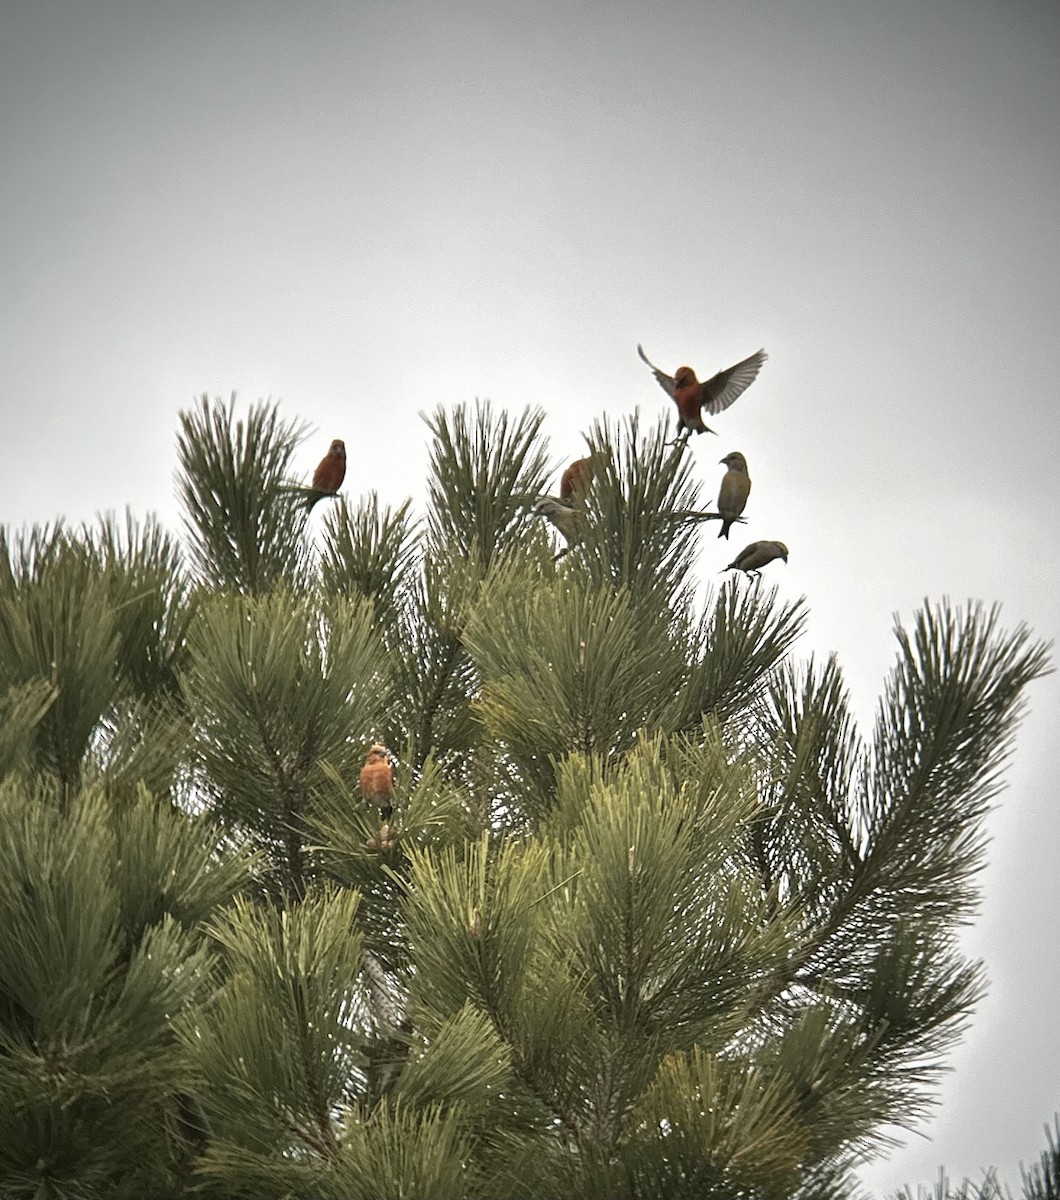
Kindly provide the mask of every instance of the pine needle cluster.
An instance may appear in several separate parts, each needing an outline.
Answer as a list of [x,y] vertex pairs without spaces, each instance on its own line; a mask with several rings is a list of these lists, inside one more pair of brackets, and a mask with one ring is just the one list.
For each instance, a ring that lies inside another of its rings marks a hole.
[[[0,1078],[0,1192],[7,1197],[429,1198],[814,1200],[851,1195],[850,1171],[929,1108],[946,1056],[984,990],[983,967],[962,954],[955,935],[976,911],[985,814],[997,796],[1029,684],[1048,669],[1048,649],[983,605],[928,605],[898,636],[898,656],[869,733],[857,729],[838,663],[792,659],[807,609],[756,580],[732,579],[703,596],[696,581],[698,487],[662,428],[600,422],[588,437],[597,468],[578,541],[560,561],[530,509],[550,471],[540,411],[514,417],[481,403],[432,413],[427,512],[342,496],[311,514],[292,500],[291,469],[303,428],[264,403],[237,419],[234,405],[204,399],[180,418],[178,487],[187,522],[181,541],[147,520],[0,532]],[[358,771],[375,742],[395,754],[394,813],[385,818],[359,794]]]

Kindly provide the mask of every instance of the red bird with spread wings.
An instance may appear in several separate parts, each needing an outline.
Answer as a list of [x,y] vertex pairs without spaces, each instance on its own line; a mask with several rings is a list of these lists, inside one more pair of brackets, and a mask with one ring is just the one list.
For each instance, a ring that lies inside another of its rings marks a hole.
[[672,377],[653,365],[638,343],[638,354],[653,372],[658,383],[676,403],[679,412],[678,437],[684,429],[686,441],[692,432],[715,432],[703,422],[702,409],[714,415],[728,408],[754,381],[767,356],[763,349],[725,370],[719,372],[705,382],[698,381],[694,370],[687,366],[679,367]]
[[344,441],[335,438],[331,443],[328,453],[319,463],[313,475],[311,486],[306,495],[305,506],[308,511],[322,498],[336,495],[344,479],[346,470],[346,453]]

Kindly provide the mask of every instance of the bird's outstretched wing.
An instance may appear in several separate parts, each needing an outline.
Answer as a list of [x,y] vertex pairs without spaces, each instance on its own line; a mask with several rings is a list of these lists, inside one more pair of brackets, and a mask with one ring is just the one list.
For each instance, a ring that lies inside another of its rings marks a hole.
[[637,348],[639,356],[649,367],[652,371],[658,383],[667,393],[674,400],[676,393],[676,386],[673,377],[660,370],[648,359],[643,350],[642,346],[638,344]]
[[746,359],[715,375],[702,384],[703,406],[710,414],[717,414],[730,406],[756,378],[761,367],[767,358],[766,352],[762,348]]

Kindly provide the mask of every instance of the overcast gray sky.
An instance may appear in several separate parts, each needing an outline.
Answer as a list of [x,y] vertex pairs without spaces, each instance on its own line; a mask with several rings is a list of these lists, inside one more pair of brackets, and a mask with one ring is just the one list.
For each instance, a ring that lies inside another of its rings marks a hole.
[[[541,405],[557,465],[582,453],[581,433],[601,413],[664,412],[669,403],[634,354],[638,340],[668,370],[686,361],[707,375],[765,345],[770,357],[757,382],[692,448],[708,496],[715,495],[726,451],[743,450],[754,482],[745,536],[783,538],[792,557],[771,576],[787,596],[807,595],[812,617],[800,653],[838,652],[859,711],[868,719],[893,656],[892,613],[907,620],[924,599],[1001,601],[1004,621],[1058,634],[1060,294],[1060,7],[1052,0],[727,0],[709,3],[353,2],[8,0],[0,6],[0,522],[17,526],[129,506],[179,527],[173,488],[177,412],[199,394],[274,397],[318,430],[303,450],[307,474],[335,436],[347,440],[349,491],[421,498],[427,436],[418,412],[482,396],[510,409]],[[1044,1144],[1042,1126],[1060,1106],[1058,809],[1053,766],[1060,686],[1054,676],[1035,685],[993,834],[983,914],[965,944],[986,959],[993,983],[923,1133],[863,1176],[878,1194],[903,1182],[931,1182],[941,1161],[958,1177],[995,1162],[1011,1180]],[[724,565],[727,547],[705,546],[704,572]]]

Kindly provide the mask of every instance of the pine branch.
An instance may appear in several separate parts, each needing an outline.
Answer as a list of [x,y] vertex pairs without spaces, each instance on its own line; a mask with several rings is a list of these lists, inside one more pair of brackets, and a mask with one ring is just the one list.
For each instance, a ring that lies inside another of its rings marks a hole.
[[251,406],[245,420],[235,420],[235,395],[225,408],[219,399],[212,402],[204,395],[196,408],[180,413],[178,494],[186,510],[184,522],[192,558],[203,584],[211,589],[251,593],[264,593],[282,582],[298,589],[307,579],[307,556],[301,537],[305,514],[288,487],[293,455],[306,433],[305,425],[280,421],[278,405],[264,402]]
[[427,529],[428,553],[444,560],[471,556],[487,569],[496,554],[503,553],[515,539],[519,541],[526,496],[542,494],[547,470],[547,451],[539,436],[544,414],[540,409],[526,410],[516,418],[494,410],[489,401],[477,401],[474,407],[458,405],[449,413],[440,408],[424,419],[433,436],[428,483],[430,506]]
[[576,560],[596,586],[606,584],[628,591],[635,604],[662,611],[687,607],[691,592],[689,578],[694,561],[698,523],[676,518],[678,513],[702,512],[698,485],[692,481],[690,461],[681,448],[672,448],[666,443],[665,420],[659,420],[650,432],[642,436],[638,415],[615,428],[607,418],[594,424],[587,439],[596,466],[593,482],[584,499],[585,531],[578,548]]
[[418,539],[409,516],[411,501],[406,501],[395,510],[380,505],[377,495],[373,491],[351,511],[344,499],[325,519],[325,538],[321,562],[321,584],[325,592],[364,597],[372,601],[377,625],[388,647],[395,650],[402,619],[406,615],[414,582]]

